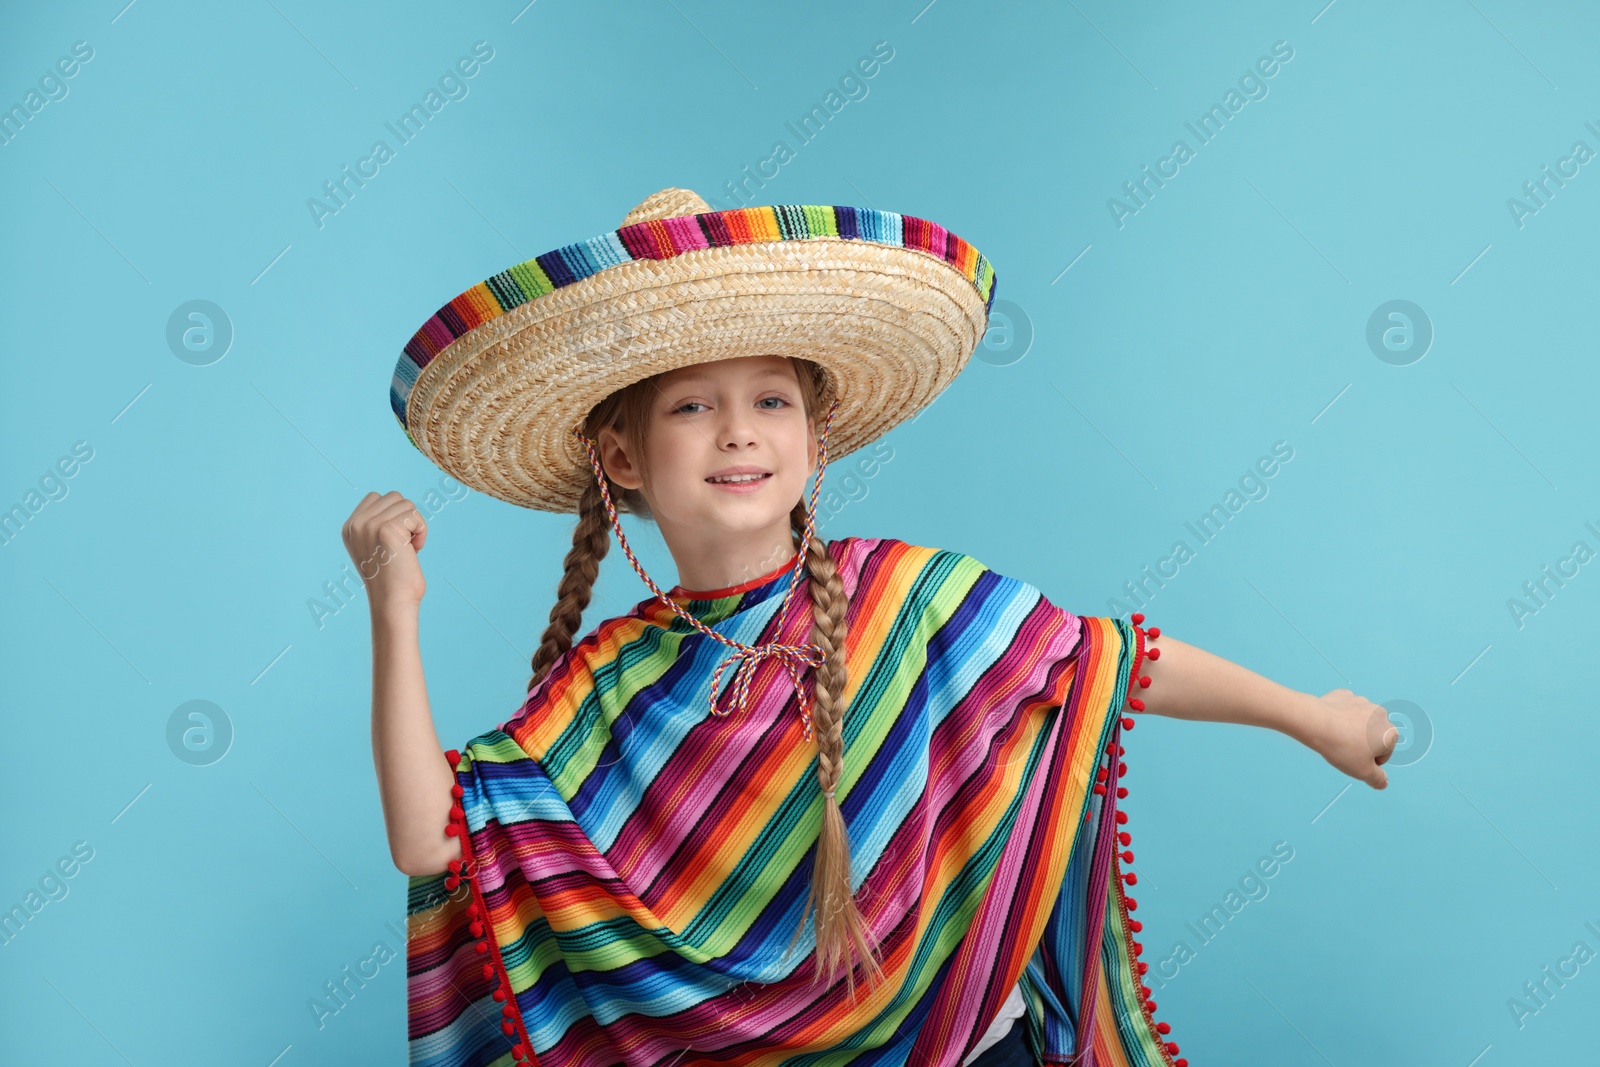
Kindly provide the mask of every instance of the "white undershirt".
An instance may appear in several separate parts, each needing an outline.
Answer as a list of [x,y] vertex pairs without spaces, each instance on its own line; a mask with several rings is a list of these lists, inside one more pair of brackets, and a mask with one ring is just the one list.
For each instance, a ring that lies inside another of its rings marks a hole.
[[980,1056],[986,1049],[995,1044],[1007,1034],[1017,1019],[1026,1014],[1026,1004],[1020,992],[1020,981],[1018,985],[1014,985],[1007,998],[1002,1004],[997,1017],[962,1063],[964,1067]]

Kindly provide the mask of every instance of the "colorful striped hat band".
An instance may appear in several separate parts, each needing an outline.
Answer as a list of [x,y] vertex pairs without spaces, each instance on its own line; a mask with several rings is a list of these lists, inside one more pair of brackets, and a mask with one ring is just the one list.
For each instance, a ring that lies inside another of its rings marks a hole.
[[[750,677],[761,660],[773,657],[786,665],[793,681],[806,740],[813,739],[812,719],[801,676],[804,666],[820,667],[825,657],[823,650],[814,643],[792,645],[772,641],[753,646],[732,639],[710,628],[684,609],[654,583],[637,559],[623,532],[598,455],[595,440],[574,429],[573,434],[582,440],[619,545],[636,572],[658,598],[694,628],[733,649],[719,664],[713,676],[710,691],[710,713],[721,716],[727,713],[718,709],[717,702],[723,671],[731,664],[736,663],[731,711],[743,711],[747,704]],[[839,401],[834,400],[830,407],[819,442],[819,465],[811,493],[802,540],[778,616],[779,624],[788,617],[789,606],[813,535],[817,499],[828,462],[827,439]],[[828,789],[824,795],[834,797],[834,789]]]
[[590,478],[577,436],[594,406],[630,384],[678,369],[723,359],[771,355],[795,357],[820,366],[824,400],[838,402],[831,443],[837,456],[849,455],[916,415],[957,377],[984,336],[996,291],[995,270],[969,242],[928,219],[869,208],[796,204],[713,210],[691,190],[669,187],[651,195],[626,214],[619,229],[527,259],[461,293],[428,318],[405,345],[390,380],[390,409],[416,448],[463,484],[518,506],[574,514]]

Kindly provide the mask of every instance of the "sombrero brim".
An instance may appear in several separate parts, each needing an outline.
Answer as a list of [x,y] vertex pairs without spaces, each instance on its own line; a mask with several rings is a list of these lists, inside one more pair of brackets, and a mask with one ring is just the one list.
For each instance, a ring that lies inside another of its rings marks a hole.
[[783,205],[700,213],[641,222],[528,260],[469,289],[438,310],[406,344],[391,383],[391,408],[413,444],[446,472],[470,487],[521,507],[573,513],[593,473],[581,441],[571,433],[606,395],[653,374],[711,360],[770,354],[805,357],[826,368],[839,404],[828,439],[830,461],[866,445],[925,407],[959,374],[983,336],[996,289],[993,268],[971,245],[937,224],[911,216],[854,207]]

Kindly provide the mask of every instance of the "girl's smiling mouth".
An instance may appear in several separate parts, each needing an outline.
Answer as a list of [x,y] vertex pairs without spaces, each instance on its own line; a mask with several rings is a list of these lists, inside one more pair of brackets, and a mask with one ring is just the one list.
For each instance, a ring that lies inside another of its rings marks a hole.
[[758,475],[748,475],[728,476],[729,480],[721,480],[717,478],[708,478],[707,482],[718,488],[735,492],[750,492],[756,490],[772,477],[770,472]]
[[723,469],[706,478],[705,482],[729,491],[740,492],[749,492],[759,487],[772,477],[772,472],[754,466],[736,466]]

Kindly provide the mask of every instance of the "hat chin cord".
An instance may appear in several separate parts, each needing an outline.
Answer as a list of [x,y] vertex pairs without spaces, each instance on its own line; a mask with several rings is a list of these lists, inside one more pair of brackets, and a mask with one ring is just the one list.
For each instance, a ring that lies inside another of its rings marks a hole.
[[[826,656],[820,647],[812,643],[793,645],[772,641],[753,646],[739,642],[711,629],[670,598],[645,572],[626,540],[598,455],[596,441],[576,428],[572,433],[583,442],[600,489],[612,527],[623,553],[644,582],[660,600],[698,631],[730,647],[732,651],[720,662],[712,678],[709,701],[711,713],[719,716],[728,713],[716,707],[721,678],[728,665],[736,664],[731,711],[741,711],[747,706],[749,683],[754,667],[747,671],[745,667],[769,658],[782,662],[789,670],[796,692],[805,738],[811,741],[813,732],[809,703],[800,679],[804,667],[820,667]],[[830,406],[819,443],[819,466],[810,496],[802,542],[779,615],[780,620],[785,618],[813,535],[816,504],[828,461],[827,435],[839,403],[836,398]]]

